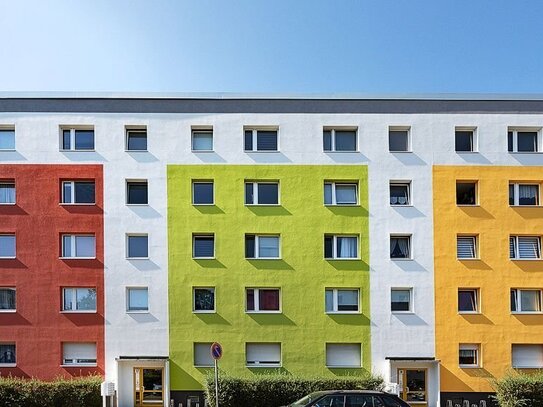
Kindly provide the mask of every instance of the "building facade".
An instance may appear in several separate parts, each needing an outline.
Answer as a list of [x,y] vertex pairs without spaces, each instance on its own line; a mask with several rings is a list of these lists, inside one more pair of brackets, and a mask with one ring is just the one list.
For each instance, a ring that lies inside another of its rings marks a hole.
[[203,405],[201,389],[210,367],[209,344],[218,340],[223,346],[222,371],[247,376],[269,372],[317,376],[352,375],[370,371],[383,376],[410,404],[431,407],[466,401],[491,403],[489,379],[500,377],[512,368],[527,370],[543,367],[541,262],[540,205],[543,100],[523,98],[282,98],[220,97],[6,96],[0,98],[0,301],[0,374],[45,378],[96,373],[115,383],[117,406],[158,405]]

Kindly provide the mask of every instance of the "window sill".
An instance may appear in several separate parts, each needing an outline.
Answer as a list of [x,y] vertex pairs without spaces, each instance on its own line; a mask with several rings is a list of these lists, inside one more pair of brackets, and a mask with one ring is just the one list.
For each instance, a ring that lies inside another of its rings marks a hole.
[[249,365],[246,365],[247,368],[280,368],[283,366],[280,364],[254,364]]
[[15,152],[18,150],[14,149],[0,149],[0,152]]
[[246,207],[279,207],[282,205],[279,203],[277,204],[245,204]]
[[541,205],[509,205],[510,208],[543,208],[543,206]]
[[361,205],[357,203],[353,204],[324,204],[325,207],[360,207]]
[[95,363],[91,364],[61,364],[60,366],[64,368],[71,368],[88,367],[97,367],[97,364]]
[[459,368],[462,369],[479,369],[482,367],[478,365],[459,365]]
[[14,206],[17,204],[14,202],[12,203],[0,203],[0,206]]
[[63,314],[96,314],[97,312],[97,310],[61,310],[60,313]]
[[194,153],[213,153],[216,151],[212,150],[196,150],[192,149],[191,152]]
[[359,261],[362,259],[358,257],[356,258],[325,258],[326,261]]
[[359,315],[362,313],[359,311],[328,311],[330,312],[325,312],[326,315]]
[[1,311],[0,309],[0,314],[3,313],[15,313],[18,311],[15,309],[2,309]]
[[324,153],[357,153],[361,152],[358,150],[338,150],[323,150]]
[[126,260],[148,260],[151,258],[147,256],[148,257],[126,257]]
[[543,152],[541,151],[507,151],[511,154],[542,154]]
[[392,314],[409,315],[415,315],[415,312],[411,311],[391,311]]
[[479,154],[479,151],[457,151],[455,150],[456,153],[460,155],[465,154]]
[[126,206],[131,206],[138,207],[149,206],[149,204],[147,203],[143,204],[142,202],[142,204],[138,204],[126,203]]
[[[12,363],[0,363],[0,368],[12,368],[17,367],[16,363],[10,364]],[[0,150],[0,151],[4,151],[5,150]]]
[[129,314],[148,314],[151,312],[148,310],[127,310],[126,313]]
[[474,207],[474,208],[476,207],[480,207],[480,205],[478,204],[458,204],[457,202],[456,206],[459,207],[465,208]]
[[150,151],[146,149],[147,150],[133,150],[125,149],[125,152],[130,153],[134,153],[132,152],[139,153],[146,153]]
[[94,149],[78,149],[68,150],[60,149],[59,151],[64,153],[65,152],[96,152],[96,150]]
[[196,207],[203,206],[209,207],[211,206],[215,206],[215,203],[192,203],[193,206],[198,206]]
[[6,257],[2,256],[4,257],[0,257],[0,260],[12,260],[18,258],[15,256],[4,256]]
[[510,261],[515,261],[513,262],[520,261],[540,261],[543,259],[541,258],[510,258]]
[[411,258],[390,258],[390,260],[395,261],[401,261],[399,262],[406,261],[412,261],[415,259]]
[[458,311],[458,315],[482,315],[482,313],[478,311]]
[[332,369],[359,369],[363,366],[357,365],[357,366],[339,365],[338,366],[334,365],[330,366],[331,365],[326,365],[327,368]]
[[216,310],[193,310],[193,313],[196,314],[216,314]]
[[513,369],[521,369],[525,370],[530,369],[543,369],[543,365],[539,365],[541,366],[512,366]]
[[412,153],[414,152],[410,150],[408,151],[390,151],[389,149],[389,152],[394,154],[401,153]]
[[390,204],[391,207],[412,207],[415,205],[409,204]]
[[96,257],[59,257],[60,260],[96,260]]
[[195,368],[204,368],[209,369],[214,368],[214,365],[194,365]]
[[481,261],[481,259],[479,258],[457,258],[457,261]]
[[278,153],[281,151],[279,150],[244,150],[245,153]]
[[513,311],[512,310],[511,315],[543,315],[543,312],[541,311]]
[[278,311],[245,311],[246,314],[280,314],[283,312],[280,310],[276,310]]
[[273,257],[275,258],[269,257],[257,257],[259,258],[253,257],[255,258],[246,258],[246,260],[282,260],[282,258],[278,257]]
[[59,206],[96,206],[96,203],[59,203]]
[[193,260],[216,260],[216,257],[192,257]]

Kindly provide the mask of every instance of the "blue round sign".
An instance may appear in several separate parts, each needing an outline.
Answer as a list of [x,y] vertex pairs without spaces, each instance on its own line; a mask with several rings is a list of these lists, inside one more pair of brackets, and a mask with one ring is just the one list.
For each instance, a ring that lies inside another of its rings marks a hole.
[[210,348],[210,352],[213,359],[218,360],[222,357],[223,351],[222,345],[221,345],[217,342],[213,342]]

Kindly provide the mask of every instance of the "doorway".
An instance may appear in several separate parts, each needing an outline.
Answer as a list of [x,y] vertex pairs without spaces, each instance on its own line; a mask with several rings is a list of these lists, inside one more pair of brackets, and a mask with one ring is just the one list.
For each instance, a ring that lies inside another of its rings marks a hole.
[[163,368],[159,367],[136,367],[133,369],[134,375],[134,398],[136,407],[159,405],[164,405],[164,397]]
[[400,389],[400,397],[409,404],[413,406],[427,406],[428,402],[427,381],[427,369],[407,368],[398,369],[398,381]]

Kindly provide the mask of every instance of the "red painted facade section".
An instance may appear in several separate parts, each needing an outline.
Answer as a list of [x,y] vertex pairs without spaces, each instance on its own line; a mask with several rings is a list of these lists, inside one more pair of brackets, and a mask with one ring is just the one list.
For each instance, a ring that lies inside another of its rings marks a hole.
[[[0,367],[0,374],[49,380],[59,376],[77,376],[104,372],[104,325],[103,170],[101,165],[0,165],[0,180],[15,180],[16,205],[0,205],[0,233],[16,233],[16,259],[0,259],[0,287],[16,287],[16,313],[0,313],[0,343],[16,343],[16,368]],[[96,259],[86,260],[60,260],[61,246],[61,234],[76,233],[94,234],[96,238]],[[62,287],[97,287],[97,313],[61,313]],[[97,346],[97,367],[62,367],[62,342],[95,342]],[[61,181],[95,180],[95,205],[61,205]]]

